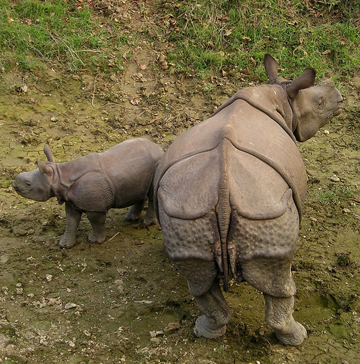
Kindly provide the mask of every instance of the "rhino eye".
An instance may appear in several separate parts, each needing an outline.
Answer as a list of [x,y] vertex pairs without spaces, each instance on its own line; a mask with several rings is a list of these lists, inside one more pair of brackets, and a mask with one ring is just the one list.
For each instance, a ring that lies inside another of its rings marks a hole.
[[318,105],[321,110],[324,109],[325,103],[325,99],[322,97],[321,96],[318,102]]
[[26,184],[29,188],[31,185],[32,184],[28,181],[27,180]]

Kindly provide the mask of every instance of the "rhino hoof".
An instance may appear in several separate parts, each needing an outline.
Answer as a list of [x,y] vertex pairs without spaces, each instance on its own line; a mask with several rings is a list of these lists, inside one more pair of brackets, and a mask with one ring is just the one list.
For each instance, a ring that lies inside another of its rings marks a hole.
[[77,241],[66,241],[60,240],[59,244],[59,248],[66,248],[68,249],[74,246],[76,242]]
[[303,342],[307,337],[307,332],[305,328],[299,323],[295,322],[295,326],[293,332],[290,334],[281,334],[277,332],[276,331],[276,336],[279,341],[286,345],[290,345],[297,346],[302,344]]
[[104,242],[105,241],[105,237],[100,237],[94,234],[94,232],[91,232],[88,236],[88,242],[92,244],[100,244]]
[[197,319],[195,324],[194,333],[196,337],[204,337],[210,339],[212,339],[220,337],[224,335],[226,331],[226,325],[222,325],[220,326],[215,323],[215,321],[210,319],[204,315],[202,316],[201,316]]
[[155,225],[157,222],[156,218],[150,218],[152,217],[146,218],[146,217],[145,215],[143,222],[145,226]]
[[140,219],[140,213],[139,215],[137,214],[132,213],[132,212],[130,209],[126,214],[124,218],[124,220],[128,222],[132,222],[136,221]]

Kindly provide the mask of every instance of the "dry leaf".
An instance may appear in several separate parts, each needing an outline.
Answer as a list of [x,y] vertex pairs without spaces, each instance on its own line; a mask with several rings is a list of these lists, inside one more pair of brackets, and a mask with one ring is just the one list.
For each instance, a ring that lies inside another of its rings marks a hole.
[[141,102],[141,99],[138,97],[136,97],[130,100],[130,102],[131,104],[136,106],[137,105]]

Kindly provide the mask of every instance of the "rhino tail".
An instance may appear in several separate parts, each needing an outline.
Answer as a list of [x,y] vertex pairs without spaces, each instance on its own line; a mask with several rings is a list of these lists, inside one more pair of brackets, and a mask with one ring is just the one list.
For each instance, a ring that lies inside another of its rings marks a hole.
[[220,267],[223,273],[223,285],[224,291],[228,291],[228,277],[229,269],[228,246],[228,234],[230,223],[231,217],[230,194],[230,190],[228,176],[226,152],[227,148],[227,144],[231,142],[226,138],[223,139],[222,148],[223,148],[221,168],[222,168],[221,179],[219,186],[219,195],[216,210],[219,232],[220,236],[221,258]]

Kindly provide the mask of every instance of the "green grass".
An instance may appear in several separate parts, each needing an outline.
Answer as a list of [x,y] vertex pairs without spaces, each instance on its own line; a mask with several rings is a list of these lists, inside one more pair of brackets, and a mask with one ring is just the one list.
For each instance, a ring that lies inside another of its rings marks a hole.
[[355,191],[348,187],[342,186],[334,186],[326,190],[315,190],[314,193],[316,197],[322,205],[328,206],[332,206],[337,205],[343,200],[347,200],[352,198],[355,194]]
[[96,2],[69,0],[20,0],[16,1],[0,0],[0,68],[8,70],[14,67],[29,70],[56,63],[73,71],[84,69],[94,72],[122,71],[124,47],[128,52],[138,39],[160,45],[168,59],[171,72],[179,72],[204,78],[222,72],[236,72],[249,75],[254,79],[266,79],[262,64],[264,53],[270,53],[279,59],[281,68],[286,69],[284,76],[293,77],[306,67],[314,67],[320,77],[329,71],[338,78],[350,78],[360,72],[360,39],[359,35],[360,21],[360,2],[356,0],[267,0],[184,0],[176,2],[172,0],[159,0],[155,3],[137,2],[139,14],[143,16],[143,32],[131,34],[126,29],[126,24],[114,21],[109,17],[100,18],[91,5]]
[[[66,65],[69,69],[74,70],[82,68],[88,68],[92,70],[101,69],[117,68],[121,69],[121,56],[116,55],[116,48],[127,42],[127,38],[115,32],[110,33],[107,28],[102,26],[93,19],[91,10],[85,7],[81,9],[76,8],[76,1],[49,0],[45,1],[35,0],[22,0],[13,5],[7,0],[0,0],[0,65],[6,69],[17,66],[22,69],[33,70],[47,63],[56,62]],[[113,28],[117,29],[118,24],[112,23]]]
[[[341,1],[337,0],[309,1],[306,7],[304,1],[298,0],[290,1],[260,0],[255,1],[245,0],[239,1],[217,0],[213,1],[199,0],[195,1],[183,1],[171,11],[177,22],[176,28],[170,32],[164,26],[163,35],[174,45],[169,54],[169,61],[178,71],[192,74],[205,75],[209,72],[229,71],[234,69],[243,73],[264,76],[262,61],[265,53],[270,53],[280,59],[280,66],[285,68],[290,76],[299,75],[299,70],[312,65],[321,75],[330,70],[341,76],[348,76],[360,71],[360,55],[359,20],[360,6],[358,1]],[[162,0],[162,6],[166,8],[163,4],[168,2]]]

